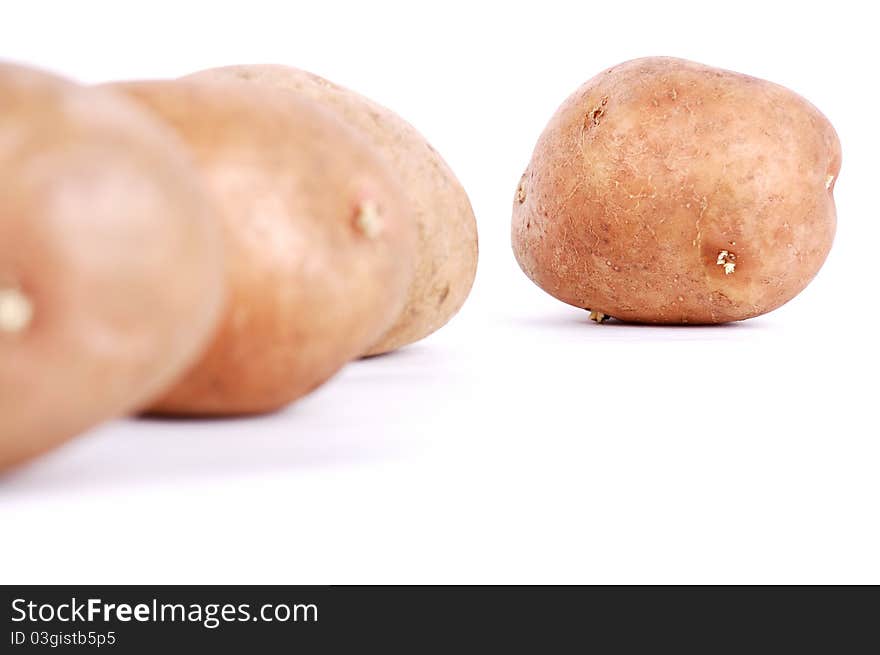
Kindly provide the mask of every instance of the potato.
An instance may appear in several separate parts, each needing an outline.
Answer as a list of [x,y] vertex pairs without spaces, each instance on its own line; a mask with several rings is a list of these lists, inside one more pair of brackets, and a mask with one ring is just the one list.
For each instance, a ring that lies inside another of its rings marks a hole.
[[0,469],[21,462],[106,419],[138,410],[162,391],[193,362],[210,337],[219,317],[223,294],[222,236],[213,219],[196,171],[173,134],[132,103],[105,90],[87,89],[49,74],[9,64],[0,64],[0,259]]
[[562,104],[540,137],[530,163],[517,188],[513,204],[512,242],[520,267],[541,288],[566,303],[591,310],[597,320],[609,316],[627,321],[672,324],[713,324],[750,318],[773,310],[797,295],[818,272],[831,247],[836,221],[832,192],[842,160],[837,135],[825,117],[804,99],[777,84],[679,59],[657,57],[634,60],[612,67],[584,84]]
[[198,79],[236,79],[253,81],[269,87],[287,89],[303,97],[311,98],[336,115],[366,138],[387,160],[396,179],[400,180],[405,194],[407,215],[418,227],[417,266],[405,306],[396,321],[384,335],[364,353],[369,355],[387,352],[422,339],[446,324],[465,302],[474,281],[478,252],[476,223],[467,195],[455,176],[440,156],[413,127],[391,111],[352,91],[338,86],[316,75],[293,68],[275,65],[242,65],[203,71],[190,77]]
[[401,311],[414,272],[415,228],[404,216],[401,190],[384,164],[357,135],[313,103],[279,90],[252,95],[251,86],[239,81],[176,80],[114,84],[167,122],[188,145],[221,211],[217,217],[225,232],[230,300],[218,334],[205,355],[181,382],[151,408],[156,414],[229,415],[274,411],[312,390],[375,342]]

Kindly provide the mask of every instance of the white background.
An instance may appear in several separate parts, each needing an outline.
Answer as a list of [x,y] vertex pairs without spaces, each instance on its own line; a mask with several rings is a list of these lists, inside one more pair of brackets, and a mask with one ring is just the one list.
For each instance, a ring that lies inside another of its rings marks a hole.
[[[358,2],[28,2],[4,2],[0,31],[0,56],[50,68],[90,83],[119,78],[174,76],[221,64],[274,61],[309,69],[385,103],[416,125],[446,158],[470,193],[480,227],[481,259],[476,287],[461,314],[440,333],[394,355],[353,363],[322,389],[275,417],[223,422],[124,421],[108,425],[0,479],[0,583],[880,583],[880,447],[877,428],[878,212],[878,24],[869,3],[682,2]],[[843,144],[844,163],[835,191],[840,225],[834,250],[816,281],[792,303],[765,317],[724,328],[657,328],[588,323],[585,313],[552,300],[521,275],[509,249],[511,197],[537,137],[557,105],[584,80],[621,60],[657,54],[680,56],[774,80],[805,95],[834,122]]]

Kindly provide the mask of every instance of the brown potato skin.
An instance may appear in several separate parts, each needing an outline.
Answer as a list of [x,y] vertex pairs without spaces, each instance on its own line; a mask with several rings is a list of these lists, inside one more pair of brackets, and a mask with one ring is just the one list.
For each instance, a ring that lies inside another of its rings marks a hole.
[[288,89],[300,96],[313,99],[359,133],[385,157],[396,179],[400,181],[406,199],[408,216],[418,228],[416,271],[403,310],[388,331],[363,354],[370,355],[391,351],[422,339],[446,324],[463,305],[473,284],[478,260],[478,241],[476,223],[467,194],[449,167],[418,131],[392,111],[352,91],[306,71],[279,65],[240,65],[207,70],[188,76],[197,79],[235,79],[252,81],[274,88]]
[[[746,319],[771,311],[797,295],[817,273],[831,248],[836,222],[832,192],[841,164],[840,144],[832,125],[815,107],[791,91],[773,83],[679,59],[652,56],[611,67],[584,84],[562,104],[541,135],[513,200],[512,244],[521,269],[541,288],[564,302],[627,321],[668,324],[711,324]],[[729,275],[717,261],[723,250],[735,255],[735,268]]]
[[[187,144],[220,211],[217,217],[225,232],[229,302],[219,331],[205,355],[179,384],[150,408],[153,413],[179,415],[229,415],[261,413],[276,410],[314,389],[377,340],[401,310],[414,272],[415,227],[404,219],[400,189],[382,162],[359,137],[315,104],[282,91],[269,90],[258,97],[250,92],[252,86],[240,81],[203,81],[188,79],[114,84],[169,124]],[[373,204],[379,212],[375,233],[358,222],[363,211]]]
[[141,409],[191,365],[212,334],[223,303],[222,241],[196,172],[173,134],[128,100],[106,90],[86,89],[48,73],[0,62],[0,260],[0,295],[22,299],[31,307],[30,320],[0,326],[0,470],[34,456],[104,420]]

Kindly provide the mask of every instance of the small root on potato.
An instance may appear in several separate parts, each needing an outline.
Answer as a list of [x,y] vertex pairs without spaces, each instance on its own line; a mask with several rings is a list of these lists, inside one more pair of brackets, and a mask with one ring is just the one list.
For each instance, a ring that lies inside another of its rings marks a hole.
[[23,332],[31,323],[33,316],[33,305],[30,299],[18,289],[13,288],[9,289],[0,289],[0,332],[15,334]]
[[516,195],[516,201],[520,204],[524,203],[526,198],[526,194],[525,192],[524,185],[521,183],[517,190]]
[[355,226],[357,230],[369,239],[374,239],[379,236],[382,230],[382,219],[377,204],[371,201],[366,201],[360,205],[355,217]]
[[723,266],[725,275],[734,274],[736,266],[736,255],[728,250],[721,250],[716,260],[716,265]]
[[830,190],[832,186],[835,179],[834,175],[829,174],[826,178],[825,185],[826,189]]
[[599,311],[591,310],[590,314],[589,319],[595,322],[600,324],[606,321],[611,317],[604,313]]

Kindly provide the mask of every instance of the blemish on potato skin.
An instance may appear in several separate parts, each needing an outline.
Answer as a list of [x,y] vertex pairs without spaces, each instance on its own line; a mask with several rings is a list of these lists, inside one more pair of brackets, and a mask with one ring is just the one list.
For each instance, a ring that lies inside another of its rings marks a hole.
[[31,299],[20,290],[16,288],[0,289],[0,333],[19,334],[25,331],[31,323],[34,315],[34,308]]
[[450,286],[446,285],[444,289],[441,293],[438,300],[438,305],[442,305],[442,304],[446,299],[449,295],[450,291]]
[[585,127],[598,126],[605,112],[605,107],[608,101],[608,96],[603,96],[600,101],[588,114],[585,123]]
[[710,296],[710,301],[714,304],[726,306],[732,306],[734,303],[727,295],[720,291],[714,291]]

